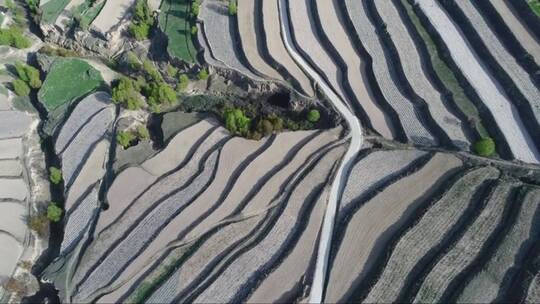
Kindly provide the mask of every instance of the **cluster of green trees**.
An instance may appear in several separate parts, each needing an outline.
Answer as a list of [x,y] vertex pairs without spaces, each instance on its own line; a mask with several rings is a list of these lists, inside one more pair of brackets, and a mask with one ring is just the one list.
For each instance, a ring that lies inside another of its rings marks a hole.
[[129,27],[129,31],[134,38],[140,41],[149,38],[151,28],[155,23],[152,13],[148,5],[147,0],[137,0],[134,9],[134,17],[132,22]]
[[279,133],[286,129],[293,130],[312,129],[314,125],[320,118],[320,114],[318,110],[312,110],[307,113],[305,120],[297,121],[290,119],[291,118],[284,119],[273,113],[265,116],[253,117],[257,114],[248,115],[244,109],[232,107],[226,107],[221,114],[226,127],[232,134],[244,137],[250,139],[258,140],[263,137],[268,136],[274,133]]
[[0,45],[5,45],[21,49],[27,48],[31,46],[31,42],[28,38],[24,36],[23,31],[20,27],[13,25],[5,29],[0,29]]
[[117,142],[123,149],[127,149],[136,143],[137,141],[150,138],[150,134],[147,128],[143,125],[139,125],[135,130],[126,130],[118,132],[116,138]]
[[14,63],[18,78],[12,82],[13,89],[18,96],[29,96],[31,89],[38,89],[41,87],[42,83],[40,76],[39,70],[33,67],[18,61]]

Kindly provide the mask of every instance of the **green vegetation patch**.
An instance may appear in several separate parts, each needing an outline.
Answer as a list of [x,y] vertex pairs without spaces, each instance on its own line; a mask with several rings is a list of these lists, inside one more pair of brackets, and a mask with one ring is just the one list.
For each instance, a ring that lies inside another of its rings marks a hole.
[[74,8],[72,12],[76,19],[78,19],[79,26],[85,30],[93,21],[101,11],[101,10],[106,3],[106,1],[104,0],[98,3],[93,4],[94,1],[86,0],[85,2],[78,6]]
[[535,13],[537,15],[540,17],[540,0],[529,0],[528,3],[531,8]]
[[191,28],[193,25],[190,18],[190,0],[164,0],[161,6],[161,12],[159,19],[159,25],[163,31],[168,35],[168,51],[172,56],[177,57],[191,63],[194,62],[197,52],[193,43],[192,38]]
[[5,29],[0,29],[0,45],[6,45],[20,49],[27,48],[31,46],[31,42],[28,38],[23,35],[23,30],[16,26],[12,26]]
[[97,89],[104,83],[100,73],[83,60],[74,58],[57,58],[54,62],[38,94],[39,101],[43,103],[48,110],[52,110],[71,101]]
[[41,13],[42,11],[41,19],[43,23],[50,24],[54,23],[70,1],[71,0],[51,0],[41,6],[40,7]]
[[460,85],[458,80],[448,65],[440,57],[435,43],[427,31],[422,25],[420,20],[407,0],[401,0],[406,9],[406,11],[420,36],[425,43],[434,69],[439,79],[443,82],[445,86],[452,94],[453,99],[457,106],[468,118],[470,122],[476,129],[481,136],[484,137],[490,136],[482,123],[478,110],[471,100],[467,97],[464,90]]

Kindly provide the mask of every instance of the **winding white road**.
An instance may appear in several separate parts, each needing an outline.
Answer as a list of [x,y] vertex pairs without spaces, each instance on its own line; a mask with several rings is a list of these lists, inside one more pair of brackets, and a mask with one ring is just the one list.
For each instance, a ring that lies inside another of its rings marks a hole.
[[307,74],[316,82],[337,110],[339,111],[346,121],[350,130],[348,136],[351,140],[349,148],[344,156],[336,174],[336,177],[332,184],[323,224],[319,247],[314,279],[309,301],[311,303],[321,303],[325,284],[335,218],[338,207],[338,202],[346,182],[348,174],[362,145],[363,139],[362,130],[358,119],[350,110],[345,103],[330,87],[324,80],[304,59],[299,53],[294,44],[290,30],[290,21],[287,12],[286,0],[279,0],[279,5],[281,29],[281,35],[287,50],[298,65],[302,67]]

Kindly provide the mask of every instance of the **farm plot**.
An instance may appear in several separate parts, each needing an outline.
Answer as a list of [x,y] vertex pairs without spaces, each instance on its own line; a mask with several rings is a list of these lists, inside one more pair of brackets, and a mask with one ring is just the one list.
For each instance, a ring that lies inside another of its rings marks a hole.
[[[365,279],[376,258],[384,255],[385,246],[392,234],[397,233],[410,217],[414,215],[415,210],[422,207],[437,191],[438,187],[443,187],[449,175],[461,166],[461,161],[452,156],[443,154],[435,154],[428,162],[411,174],[379,190],[375,196],[363,202],[362,206],[351,211],[350,215],[336,224],[335,234],[327,284],[325,302],[347,301],[353,291],[357,289],[359,282]],[[362,230],[366,233],[356,233]]]
[[[532,80],[530,76],[515,59],[500,41],[496,34],[489,26],[475,6],[469,1],[456,1],[456,4],[475,30],[486,49],[492,55],[496,62],[510,78],[513,83],[525,99],[524,105],[517,103],[516,106],[523,120],[528,127],[531,134],[540,133],[540,91]],[[501,81],[500,74],[492,67],[492,74]],[[472,37],[470,31],[463,31],[467,37]],[[517,99],[515,93],[508,96],[513,99]],[[529,118],[529,114],[535,122],[528,122]],[[505,88],[508,84],[500,82]],[[540,147],[540,143],[537,143],[537,147]],[[531,110],[531,114],[526,112]]]
[[512,281],[508,276],[515,272],[514,267],[523,263],[524,253],[523,251],[527,249],[527,240],[532,237],[531,232],[538,234],[539,229],[538,225],[539,203],[538,196],[540,192],[538,189],[524,187],[521,191],[527,191],[526,196],[509,202],[513,208],[518,209],[518,213],[515,220],[509,222],[510,227],[504,235],[499,236],[500,240],[493,252],[480,270],[477,272],[458,289],[457,300],[458,303],[484,303],[496,300],[501,289],[508,288],[508,283]]
[[370,87],[365,65],[357,51],[344,25],[344,18],[340,13],[338,5],[335,1],[315,1],[317,15],[320,22],[319,26],[324,36],[332,46],[326,45],[327,49],[331,49],[333,54],[341,58],[339,62],[340,68],[346,75],[347,80],[351,85],[354,93],[353,100],[348,101],[354,108],[354,102],[358,102],[367,115],[362,121],[370,122],[374,130],[386,138],[394,139],[394,128],[390,118],[379,105]]
[[181,59],[190,63],[195,62],[196,58],[197,52],[193,43],[191,31],[190,12],[190,1],[184,1],[164,0],[160,7],[162,12],[159,17],[159,26],[168,35],[168,44],[167,48],[170,55]]
[[82,60],[72,58],[68,59],[64,58],[57,58],[54,62],[38,94],[39,101],[50,111],[52,111],[77,99],[86,94],[99,88],[102,84],[103,80],[99,72],[93,68],[86,62]]
[[517,109],[504,94],[499,87],[481,65],[480,60],[472,51],[461,33],[452,22],[448,16],[441,8],[438,3],[432,1],[420,0],[417,2],[420,8],[432,25],[440,34],[446,45],[453,60],[466,77],[491,113],[505,138],[515,158],[528,162],[536,163],[540,161],[540,155],[534,144],[533,140],[525,127]]
[[423,123],[423,119],[418,111],[410,101],[401,92],[393,77],[394,73],[390,68],[386,53],[378,36],[376,30],[366,13],[366,8],[361,5],[356,1],[350,0],[345,1],[348,15],[364,47],[372,59],[372,69],[378,84],[386,101],[388,102],[399,117],[399,122],[402,127],[407,139],[413,143],[423,145],[432,145],[437,143],[437,141]]
[[469,143],[464,132],[464,127],[461,121],[452,114],[446,106],[441,94],[433,85],[428,72],[423,69],[424,65],[421,55],[402,18],[396,7],[392,1],[377,1],[373,3],[380,17],[386,25],[386,29],[389,35],[389,39],[394,43],[405,76],[413,91],[427,104],[429,111],[428,113],[442,130],[454,145],[462,149],[468,149]]
[[309,96],[313,96],[314,92],[311,81],[303,71],[295,62],[287,51],[280,34],[280,19],[278,5],[278,0],[262,0],[262,15],[264,31],[265,45],[271,58],[272,58],[276,66],[281,66],[279,70],[283,77],[287,80],[298,84],[302,92]]
[[489,200],[480,214],[450,251],[441,259],[437,263],[424,280],[414,300],[416,302],[445,301],[443,297],[451,284],[457,279],[458,274],[465,273],[465,269],[470,265],[477,256],[489,238],[495,238],[499,235],[493,235],[496,227],[500,225],[505,210],[505,204],[512,186],[510,183],[503,183],[494,190]]
[[207,39],[209,46],[214,57],[226,66],[242,73],[254,79],[260,80],[261,78],[253,73],[250,66],[245,59],[245,56],[241,47],[235,17],[228,15],[227,3],[217,0],[205,0],[201,5],[201,10],[198,18],[204,22],[204,34]]
[[238,12],[237,12],[239,36],[246,58],[256,71],[264,76],[279,80],[283,80],[280,74],[264,60],[261,49],[263,43],[260,31],[262,27],[262,20],[258,17],[262,16],[255,10],[260,7],[260,1],[248,0],[239,0],[238,3]]
[[106,34],[112,31],[124,20],[129,16],[129,11],[133,6],[136,0],[116,0],[112,1],[108,0],[102,8],[100,12],[91,24],[97,30],[104,34]]
[[528,290],[527,299],[526,297],[525,303],[536,303],[540,302],[540,274],[537,274],[533,279],[530,286]]
[[537,64],[540,64],[540,41],[538,41],[534,35],[522,22],[517,15],[513,12],[513,8],[504,0],[492,0],[490,3],[501,17],[509,28],[513,32],[515,37],[527,52],[532,55]]
[[50,0],[48,1],[40,1],[43,3],[40,5],[41,15],[41,22],[47,24],[54,24],[57,19],[64,10],[64,8],[68,5],[71,0]]
[[453,101],[459,109],[464,115],[475,130],[478,137],[489,137],[490,135],[486,128],[482,118],[475,104],[470,99],[460,84],[456,76],[442,58],[433,39],[421,22],[419,18],[414,11],[412,5],[406,0],[401,0],[401,3],[404,7],[406,13],[407,13],[412,24],[415,28],[426,48],[429,55],[429,59],[437,77],[439,78],[443,86],[448,90],[451,95]]

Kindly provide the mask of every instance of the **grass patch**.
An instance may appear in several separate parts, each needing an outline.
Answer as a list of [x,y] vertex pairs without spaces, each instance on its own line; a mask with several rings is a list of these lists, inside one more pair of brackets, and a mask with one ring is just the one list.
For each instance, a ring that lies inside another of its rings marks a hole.
[[104,83],[100,73],[92,67],[86,62],[80,59],[70,58],[57,58],[53,64],[38,95],[40,102],[44,104],[49,111],[53,110],[60,106],[68,103],[77,98],[97,89]]
[[80,16],[81,20],[80,23],[86,25],[86,26],[92,23],[93,21],[101,11],[101,10],[106,3],[106,1],[105,0],[92,6],[91,5],[91,1],[87,0],[85,2],[78,6],[73,9],[72,12],[74,16]]
[[451,93],[454,101],[460,110],[467,115],[468,119],[474,122],[474,125],[481,137],[488,137],[489,135],[486,129],[483,125],[478,110],[471,100],[467,97],[464,90],[460,85],[458,80],[448,65],[441,58],[438,53],[436,45],[426,29],[422,25],[420,20],[407,0],[401,0],[406,9],[408,15],[422,39],[425,43],[430,56],[430,60],[437,75]]
[[43,23],[50,24],[54,23],[59,16],[70,1],[71,0],[50,0],[50,1],[39,7],[42,12],[41,19]]
[[193,24],[190,20],[190,0],[164,0],[161,6],[161,12],[159,19],[159,25],[163,31],[168,35],[168,51],[172,56],[177,57],[191,63],[195,61],[197,52],[193,43],[192,38],[191,28]]
[[540,17],[540,0],[529,0],[528,3],[529,5],[536,15]]

